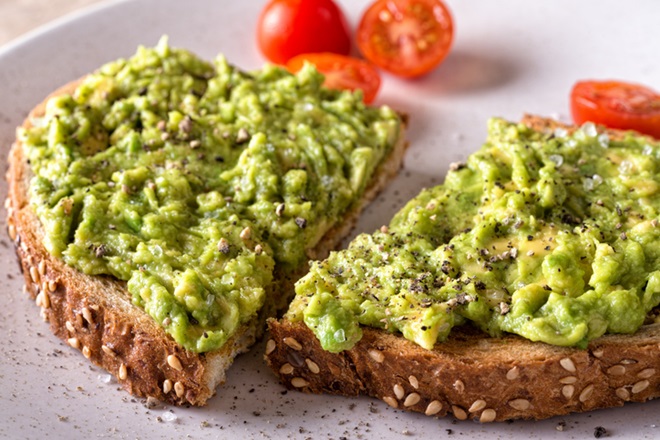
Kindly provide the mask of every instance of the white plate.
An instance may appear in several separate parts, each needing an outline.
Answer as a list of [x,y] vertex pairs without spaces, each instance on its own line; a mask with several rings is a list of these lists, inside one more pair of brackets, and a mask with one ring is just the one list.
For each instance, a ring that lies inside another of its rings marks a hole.
[[[596,426],[604,426],[613,438],[656,438],[660,436],[660,400],[538,422],[521,422],[482,425],[471,421],[457,423],[450,417],[439,419],[394,410],[376,399],[317,396],[285,391],[262,361],[263,345],[237,360],[226,383],[206,408],[146,408],[143,401],[121,391],[115,382],[105,383],[106,373],[90,365],[79,353],[56,339],[39,317],[38,308],[21,293],[21,277],[7,236],[0,239],[0,277],[3,293],[0,320],[0,437],[17,438],[144,438],[203,437],[220,438],[387,438],[396,436],[466,438],[591,438]],[[402,174],[363,216],[357,231],[372,231],[422,187],[441,182],[450,162],[465,158],[483,143],[487,118],[496,115],[517,119],[525,112],[568,118],[568,93],[574,81],[585,78],[618,78],[645,83],[660,90],[660,3],[652,1],[552,1],[499,0],[450,1],[457,27],[457,39],[451,55],[438,70],[422,79],[407,82],[386,76],[380,100],[410,114],[410,148]],[[50,91],[114,58],[131,55],[138,44],[154,45],[161,34],[169,34],[171,44],[191,49],[207,59],[223,51],[232,62],[245,68],[256,68],[263,62],[254,45],[254,22],[263,1],[177,0],[146,0],[107,3],[57,22],[0,50],[0,143],[4,159],[17,127],[28,111]],[[367,1],[342,1],[351,22],[355,25]],[[555,429],[562,420],[567,423],[563,433]],[[4,180],[0,189],[6,193]]]

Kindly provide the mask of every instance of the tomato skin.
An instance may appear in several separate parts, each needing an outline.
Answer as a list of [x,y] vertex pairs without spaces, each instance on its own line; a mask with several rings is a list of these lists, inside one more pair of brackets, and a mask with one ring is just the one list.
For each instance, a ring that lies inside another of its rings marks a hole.
[[454,32],[453,20],[449,10],[442,0],[378,0],[369,7],[363,15],[357,31],[357,45],[364,57],[381,68],[401,77],[415,77],[428,73],[444,60],[452,47]]
[[572,118],[577,125],[588,121],[618,129],[629,129],[653,136],[660,139],[660,94],[642,85],[611,80],[605,81],[588,80],[577,82],[572,89],[570,97]]
[[302,54],[291,59],[287,64],[287,69],[294,73],[301,69],[306,61],[315,65],[318,71],[325,75],[325,79],[324,86],[332,89],[353,90],[359,89],[363,91],[363,98],[365,103],[368,104],[374,100],[380,86],[381,80],[378,71],[370,64],[362,60],[346,56],[329,53],[317,53],[313,54]]
[[331,0],[270,0],[261,12],[257,24],[257,40],[259,48],[269,61],[279,64],[284,64],[292,57],[302,53],[327,52],[346,54],[350,53],[351,43],[349,28],[345,16],[339,7]]

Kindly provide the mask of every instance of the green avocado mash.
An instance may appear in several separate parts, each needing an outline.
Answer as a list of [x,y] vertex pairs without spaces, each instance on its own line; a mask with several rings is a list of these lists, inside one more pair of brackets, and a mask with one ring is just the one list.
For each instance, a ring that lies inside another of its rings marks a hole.
[[452,167],[443,185],[423,191],[396,215],[388,228],[358,236],[345,251],[332,253],[326,261],[314,263],[308,275],[297,283],[296,296],[287,315],[290,320],[303,320],[315,333],[326,350],[336,352],[352,347],[361,337],[361,324],[396,332],[428,349],[447,338],[453,327],[470,322],[493,336],[508,332],[555,345],[585,347],[588,341],[607,333],[633,333],[643,324],[648,312],[660,303],[660,228],[657,221],[660,210],[660,143],[628,133],[623,140],[611,140],[588,123],[571,135],[561,128],[544,135],[526,127],[495,119],[490,121],[488,140],[481,150],[469,156],[467,163]]
[[142,307],[181,344],[191,351],[203,352],[220,348],[236,329],[258,313],[264,303],[276,266],[285,271],[295,269],[306,260],[305,251],[313,246],[361,196],[375,169],[389,152],[399,134],[400,121],[396,113],[387,107],[369,108],[363,105],[361,94],[322,89],[323,76],[308,65],[295,76],[273,65],[248,74],[229,65],[222,56],[210,64],[183,50],[169,48],[165,38],[154,48],[140,48],[134,57],[107,64],[83,80],[74,93],[49,100],[44,117],[32,121],[33,127],[19,133],[34,174],[30,188],[31,200],[45,231],[45,245],[48,251],[86,274],[109,274],[126,281],[134,303]]

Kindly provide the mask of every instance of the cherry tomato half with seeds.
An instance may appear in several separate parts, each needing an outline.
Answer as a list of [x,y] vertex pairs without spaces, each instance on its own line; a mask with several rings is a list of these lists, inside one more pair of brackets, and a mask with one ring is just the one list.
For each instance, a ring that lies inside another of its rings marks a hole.
[[606,81],[598,81],[590,80],[577,82],[572,89],[570,99],[572,116],[575,123],[580,124],[589,121],[612,128],[621,129],[631,129],[660,139],[660,94],[649,88],[638,84],[610,80]]
[[295,73],[303,67],[305,62],[308,62],[315,65],[318,71],[325,75],[324,86],[332,89],[349,90],[355,90],[359,89],[363,91],[363,98],[365,103],[371,103],[374,99],[379,89],[381,80],[378,72],[372,65],[365,61],[350,57],[331,53],[318,53],[316,54],[305,54],[294,57],[287,64],[288,70]]
[[257,26],[257,40],[259,48],[266,58],[272,62],[279,64],[284,64],[291,58],[302,53],[329,52],[347,55],[351,47],[351,42],[348,24],[342,10],[331,0],[270,0],[263,9],[258,19]]
[[369,7],[362,18],[357,31],[357,44],[364,57],[381,68],[401,77],[416,77],[429,72],[442,62],[449,53],[453,41],[454,29],[453,20],[448,8],[441,0],[378,0]]

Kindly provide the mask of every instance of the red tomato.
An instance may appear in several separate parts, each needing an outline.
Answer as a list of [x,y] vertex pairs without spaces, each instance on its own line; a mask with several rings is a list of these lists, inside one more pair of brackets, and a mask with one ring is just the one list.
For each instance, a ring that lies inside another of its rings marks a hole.
[[275,63],[284,64],[292,57],[302,53],[325,52],[348,54],[351,47],[349,29],[345,17],[337,5],[331,0],[270,0],[261,13],[257,25],[257,36],[258,46],[267,59]]
[[425,74],[437,66],[448,54],[452,45],[454,30],[452,17],[446,5],[440,0],[378,0],[370,6],[364,14],[357,30],[357,44],[361,52],[369,61],[386,70],[403,77],[413,77]]
[[644,86],[620,81],[582,81],[575,84],[571,92],[571,110],[573,119],[577,125],[589,121],[612,128],[623,129],[630,129],[653,136],[660,139],[660,94]]
[[371,103],[375,97],[380,86],[380,77],[378,71],[370,64],[364,61],[351,57],[329,53],[317,53],[315,54],[305,54],[294,57],[287,63],[287,67],[291,72],[296,72],[302,68],[306,60],[315,65],[318,70],[325,75],[324,86],[334,89],[354,90],[359,89],[363,91],[364,103]]

